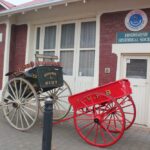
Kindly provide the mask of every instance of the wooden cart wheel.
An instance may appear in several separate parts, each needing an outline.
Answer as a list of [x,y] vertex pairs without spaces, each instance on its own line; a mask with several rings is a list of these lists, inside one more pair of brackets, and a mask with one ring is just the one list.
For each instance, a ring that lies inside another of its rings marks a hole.
[[18,130],[25,131],[31,128],[35,123],[37,119],[38,113],[39,104],[36,92],[33,87],[27,80],[20,78],[14,78],[7,83],[2,93],[2,97],[3,109],[4,115],[7,120],[11,126]]
[[71,107],[68,101],[68,97],[73,94],[72,93],[71,90],[68,84],[64,81],[64,82],[63,86],[52,90],[48,91],[45,92],[40,94],[39,96],[40,102],[40,108],[43,113],[44,109],[44,102],[47,97],[50,97],[53,101],[53,120],[56,121],[60,120],[66,117],[70,111]]
[[[84,107],[79,109],[78,108],[74,110],[74,123],[77,131],[81,137],[82,138],[88,143],[95,146],[102,147],[106,147],[112,145],[118,141],[122,136],[124,132],[125,126],[125,117],[123,112],[120,106],[115,99],[105,95],[106,94],[98,93],[94,93],[89,95],[88,95],[79,100]],[[91,101],[91,105],[90,105],[86,103],[87,99],[88,101],[90,100]],[[110,132],[110,130],[114,130],[117,131],[116,133]],[[112,115],[115,115],[115,119],[112,119]],[[111,108],[109,105],[111,102]],[[104,100],[108,102],[103,102]],[[96,105],[95,103],[96,100]]]
[[124,98],[117,99],[117,101],[120,105],[125,115],[125,130],[126,130],[131,127],[135,120],[136,116],[136,108],[132,98],[129,94],[128,96],[122,97]]

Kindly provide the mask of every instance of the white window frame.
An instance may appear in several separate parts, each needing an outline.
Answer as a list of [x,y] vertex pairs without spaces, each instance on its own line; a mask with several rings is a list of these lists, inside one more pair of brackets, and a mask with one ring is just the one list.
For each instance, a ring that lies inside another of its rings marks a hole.
[[[87,50],[91,51],[91,50],[95,51],[94,65],[94,69],[93,76],[80,76],[83,77],[90,77],[95,78],[95,73],[98,71],[94,71],[97,69],[96,64],[97,44],[97,19],[95,18],[87,18],[89,19],[84,19],[69,21],[60,22],[56,23],[43,24],[35,26],[34,41],[34,53],[38,52],[43,55],[44,51],[54,51],[55,53],[55,55],[57,55],[60,61],[60,52],[63,51],[73,51],[74,53],[74,57],[76,56],[79,56],[76,58],[74,58],[73,64],[73,72],[71,76],[79,76],[79,67],[80,51],[85,51],[83,50],[89,51]],[[80,42],[81,24],[84,22],[92,22],[95,21],[96,23],[96,32],[95,43],[95,47],[93,48],[80,48]],[[61,46],[61,30],[62,25],[67,24],[71,24],[74,23],[75,25],[75,31],[74,44],[74,48],[68,48],[62,49]],[[44,49],[44,42],[45,32],[45,28],[49,26],[56,26],[56,42],[55,49]],[[40,27],[41,32],[40,35],[40,40],[39,49],[40,50],[36,49],[36,37],[37,32],[36,32],[38,27]]]

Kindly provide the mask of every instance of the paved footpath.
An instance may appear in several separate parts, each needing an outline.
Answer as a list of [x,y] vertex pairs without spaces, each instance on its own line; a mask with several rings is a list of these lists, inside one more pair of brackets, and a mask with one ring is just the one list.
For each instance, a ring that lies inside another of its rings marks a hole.
[[[126,132],[125,133],[121,140],[119,141],[114,145],[110,147],[106,148],[99,148],[89,145],[82,140],[78,135],[75,130],[73,124],[72,126],[72,122],[67,122],[60,125],[55,125],[53,128],[53,141],[52,139],[53,150],[150,150],[150,129],[135,126],[131,128]],[[4,118],[1,111],[0,112],[0,150],[41,150],[42,138],[42,117],[38,120],[36,124],[33,128],[26,132],[21,132],[14,129],[10,126]]]

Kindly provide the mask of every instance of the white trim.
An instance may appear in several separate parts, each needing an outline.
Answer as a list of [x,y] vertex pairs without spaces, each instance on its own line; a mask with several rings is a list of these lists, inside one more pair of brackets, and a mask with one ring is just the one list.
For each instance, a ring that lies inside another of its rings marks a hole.
[[130,53],[135,54],[137,54],[150,53],[150,44],[148,43],[136,43],[134,44],[112,44],[112,53],[116,54],[117,56],[117,60],[118,58],[117,62],[117,66],[116,79],[119,79],[120,78],[120,74],[118,73],[120,73],[121,65],[121,55],[126,54],[132,54]]
[[8,10],[10,8],[8,7],[4,4],[1,2],[0,1],[0,5],[1,5]]
[[8,21],[6,24],[6,33],[5,44],[4,57],[4,61],[3,65],[4,63],[3,70],[3,77],[2,88],[3,88],[8,80],[8,77],[4,75],[9,71],[9,61],[10,63],[9,59],[10,51],[10,46],[11,32],[11,23]]
[[30,39],[31,41],[30,37],[31,29],[31,25],[29,24],[27,24],[27,38],[26,49],[25,60],[25,64],[29,63],[29,59],[30,49]]
[[95,48],[95,61],[94,65],[95,63],[94,70],[94,86],[98,86],[99,84],[99,62],[100,56],[99,58],[100,52],[99,53],[100,49],[99,50],[100,43],[100,15],[97,15],[96,18],[96,33]]
[[77,2],[79,1],[83,1],[81,0],[71,0],[71,1],[69,0],[61,0],[53,2],[52,1],[41,3],[34,4],[27,6],[14,7],[14,8],[1,12],[0,11],[0,16],[6,16],[4,15],[14,14],[18,13],[25,12],[33,10],[42,8],[46,7],[50,7],[51,5],[51,7],[63,4],[66,4],[66,1],[67,1],[67,3]]

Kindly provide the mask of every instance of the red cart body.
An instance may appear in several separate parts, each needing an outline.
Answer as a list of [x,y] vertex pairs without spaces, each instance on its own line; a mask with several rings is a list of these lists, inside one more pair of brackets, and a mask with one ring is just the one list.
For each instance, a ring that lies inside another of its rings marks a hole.
[[[102,86],[91,89],[77,94],[70,96],[69,99],[70,104],[72,105],[74,109],[80,109],[77,107],[81,107],[79,108],[83,107],[81,105],[83,104],[79,104],[81,99],[84,99],[82,98],[93,93],[103,93],[109,96],[109,98],[107,99],[101,99],[101,102],[96,101],[96,100],[95,98],[94,104],[99,103],[103,103],[103,101],[108,101],[110,97],[112,97],[118,99],[125,96],[130,95],[132,92],[132,90],[130,86],[130,82],[126,79],[121,79],[123,80],[120,80],[113,82],[110,83]],[[88,98],[86,104],[89,105],[93,104],[93,100],[91,104]]]

